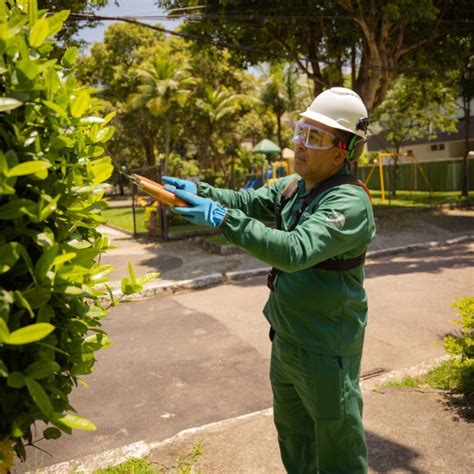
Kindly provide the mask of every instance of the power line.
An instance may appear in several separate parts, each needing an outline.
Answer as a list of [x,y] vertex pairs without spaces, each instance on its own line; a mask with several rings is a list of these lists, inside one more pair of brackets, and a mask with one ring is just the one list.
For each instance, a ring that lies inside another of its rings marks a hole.
[[[119,21],[150,29],[186,39],[216,46],[250,53],[259,54],[285,60],[295,60],[290,55],[262,49],[244,46],[217,39],[195,34],[171,30],[159,26],[147,24],[136,19],[136,17],[122,16],[108,16],[92,14],[71,13],[67,20],[84,21]],[[423,72],[427,69],[415,68],[389,68],[384,66],[374,65],[364,66],[366,65],[359,65],[354,69],[380,70],[403,72]],[[322,64],[346,67],[352,66],[349,61],[343,61],[333,62],[322,59],[317,59],[302,55],[297,59],[309,62],[316,62]],[[54,15],[54,12],[49,13]]]

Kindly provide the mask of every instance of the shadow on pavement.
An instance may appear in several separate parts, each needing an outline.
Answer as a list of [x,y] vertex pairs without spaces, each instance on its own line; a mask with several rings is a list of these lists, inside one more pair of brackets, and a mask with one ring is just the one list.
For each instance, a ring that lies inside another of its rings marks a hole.
[[398,275],[408,273],[438,273],[446,269],[458,269],[474,266],[474,252],[469,248],[469,244],[458,244],[456,248],[429,250],[431,251],[420,251],[387,258],[391,258],[396,260],[373,260],[367,263],[366,268],[366,278],[371,278],[388,275]]
[[465,422],[470,423],[474,423],[474,394],[456,394],[451,392],[447,392],[439,402],[443,404],[443,409],[447,411],[451,411],[453,414],[452,421],[458,422],[462,418]]
[[140,261],[140,264],[149,267],[153,267],[157,269],[161,273],[171,271],[181,267],[184,264],[183,259],[170,255],[162,254],[146,259]]
[[386,472],[400,472],[421,473],[426,474],[426,472],[415,467],[415,460],[421,456],[418,451],[411,449],[392,440],[387,439],[372,432],[366,432],[366,436],[368,448],[369,460],[369,467],[377,473]]

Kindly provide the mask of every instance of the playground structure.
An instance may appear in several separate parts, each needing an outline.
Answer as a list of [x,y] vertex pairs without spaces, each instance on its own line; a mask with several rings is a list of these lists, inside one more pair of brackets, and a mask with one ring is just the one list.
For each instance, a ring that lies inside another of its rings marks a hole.
[[366,178],[364,184],[368,186],[371,178],[376,168],[378,168],[379,172],[382,202],[386,202],[385,193],[385,182],[383,168],[383,162],[384,158],[393,159],[400,157],[406,157],[411,158],[412,165],[410,175],[410,190],[414,190],[415,173],[417,168],[429,189],[431,189],[430,184],[425,172],[419,162],[417,161],[414,153],[410,151],[404,153],[398,153],[380,152],[378,153]]
[[[255,173],[250,175],[244,186],[244,189],[256,189],[264,185],[270,184],[282,177],[290,175],[294,173],[294,154],[293,150],[286,148],[282,150],[275,144],[268,139],[264,139],[255,146],[252,150],[253,153],[261,153],[266,155],[267,161],[262,166],[260,173]],[[275,156],[279,157],[273,161]]]

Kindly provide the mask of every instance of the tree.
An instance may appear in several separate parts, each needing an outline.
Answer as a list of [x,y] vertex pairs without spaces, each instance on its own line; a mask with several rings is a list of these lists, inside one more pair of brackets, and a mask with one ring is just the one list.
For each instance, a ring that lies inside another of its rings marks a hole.
[[[146,108],[159,123],[163,124],[164,132],[164,157],[159,164],[159,180],[167,171],[167,163],[170,152],[171,127],[174,111],[185,105],[191,93],[190,87],[195,83],[194,79],[187,74],[188,70],[187,66],[172,59],[170,55],[164,54],[158,56],[149,64],[137,70],[141,83],[137,88],[137,91],[129,96],[129,103],[132,110]],[[162,235],[164,239],[168,238],[166,207],[160,206]]]
[[[38,0],[38,9],[45,9],[52,12],[67,10],[72,13],[94,13],[108,4],[111,0],[96,0],[92,1],[84,0]],[[63,46],[61,47],[56,47],[57,53],[64,52],[64,48],[70,46],[78,46],[82,43],[73,37],[83,28],[96,26],[97,22],[78,22],[70,21],[65,23],[56,36],[57,41]]]
[[470,139],[471,102],[474,97],[474,56],[473,52],[474,40],[474,34],[469,38],[465,38],[458,46],[457,52],[460,57],[459,66],[455,79],[459,95],[462,101],[462,107],[464,122],[464,146],[463,167],[462,178],[461,195],[465,197],[469,196],[469,165]]
[[121,164],[126,164],[130,167],[142,167],[144,162],[153,167],[156,163],[155,143],[160,127],[146,107],[132,110],[126,104],[128,96],[135,91],[139,83],[139,78],[136,70],[155,53],[155,48],[163,48],[164,42],[164,35],[152,30],[133,25],[116,23],[110,26],[106,31],[103,43],[97,42],[92,46],[90,55],[79,58],[77,72],[77,76],[82,83],[101,89],[99,95],[109,103],[110,110],[115,110],[117,115],[114,121],[117,131],[107,148]]
[[237,114],[241,111],[244,104],[249,103],[251,99],[241,94],[237,94],[222,87],[215,89],[208,85],[206,85],[201,96],[195,98],[195,105],[204,122],[207,129],[205,136],[205,155],[201,163],[205,164],[209,156],[214,169],[216,164],[220,164],[225,175],[225,166],[220,160],[223,149],[218,149],[223,146],[227,131],[232,128],[234,122]]
[[437,133],[442,131],[455,132],[457,121],[455,113],[457,107],[455,102],[456,96],[453,89],[436,80],[429,80],[421,82],[416,79],[400,76],[392,85],[383,104],[379,107],[373,117],[386,134],[386,140],[392,144],[396,155],[394,161],[394,175],[391,181],[392,187],[392,195],[396,195],[398,167],[398,154],[403,143],[425,137],[435,138]]
[[280,148],[284,148],[282,137],[282,125],[281,120],[284,113],[292,111],[295,105],[296,93],[296,83],[297,75],[294,67],[290,65],[282,63],[274,63],[269,65],[269,71],[264,83],[261,98],[264,105],[270,109],[276,118],[278,143]]
[[[203,0],[197,9],[186,12],[185,30],[203,36],[210,42],[219,40],[232,46],[234,60],[241,65],[255,64],[263,60],[274,61],[284,59],[295,63],[313,83],[313,94],[317,95],[322,89],[344,84],[344,67],[351,70],[351,86],[363,99],[370,113],[383,101],[391,83],[399,75],[408,59],[420,49],[429,50],[434,41],[452,32],[450,21],[459,21],[472,17],[472,8],[467,0],[456,2],[443,2],[439,0],[389,0],[352,2],[348,0],[323,1],[319,0],[298,0],[290,3],[282,0],[254,2],[250,4],[242,0]],[[195,6],[194,0],[159,0],[158,4],[168,9]],[[418,65],[418,69],[428,70],[432,65],[429,61],[423,68]],[[459,31],[458,37],[462,37],[466,32]]]
[[137,88],[137,92],[133,93],[129,96],[129,104],[132,109],[145,108],[164,125],[165,136],[164,147],[164,159],[160,164],[160,174],[166,173],[167,158],[170,152],[170,139],[171,123],[173,116],[175,110],[185,105],[192,92],[191,87],[196,81],[188,75],[188,67],[171,59],[171,55],[163,54],[153,59],[151,63],[137,70],[137,73],[141,83]]

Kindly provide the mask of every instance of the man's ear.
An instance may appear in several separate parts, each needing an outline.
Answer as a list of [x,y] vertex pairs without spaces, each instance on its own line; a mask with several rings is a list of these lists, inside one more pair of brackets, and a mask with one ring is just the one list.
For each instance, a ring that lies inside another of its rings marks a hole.
[[336,153],[334,159],[334,164],[338,166],[342,165],[347,157],[348,153],[347,150],[339,149],[340,148],[336,149]]

